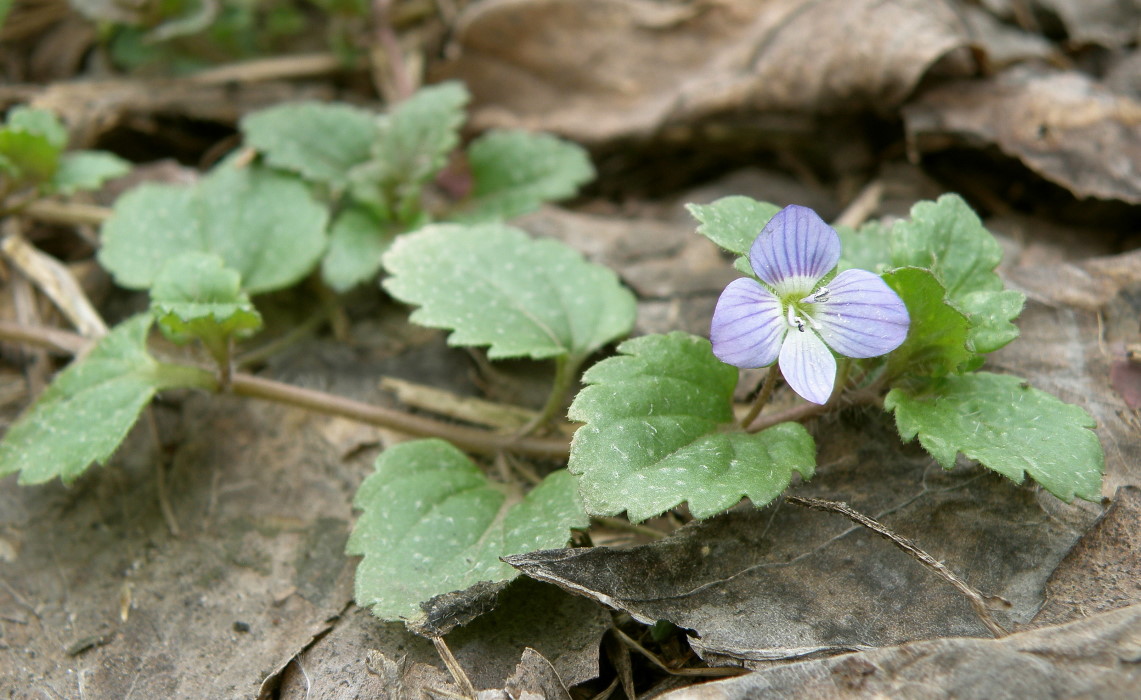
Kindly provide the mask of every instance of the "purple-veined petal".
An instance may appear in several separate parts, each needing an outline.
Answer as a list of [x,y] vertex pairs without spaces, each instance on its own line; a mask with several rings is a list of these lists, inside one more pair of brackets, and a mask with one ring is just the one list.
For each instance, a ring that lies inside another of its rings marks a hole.
[[812,304],[813,318],[818,325],[817,330],[824,342],[839,354],[850,358],[866,358],[887,354],[903,343],[907,335],[910,321],[907,309],[900,297],[878,276],[865,270],[851,269],[839,274],[828,284],[828,300]]
[[782,295],[795,293],[804,294],[811,292],[817,281],[836,266],[841,254],[841,244],[838,234],[812,210],[804,206],[790,205],[774,215],[751,246],[749,260],[756,275]]
[[832,394],[836,373],[836,361],[826,345],[816,333],[811,330],[800,331],[793,329],[787,333],[780,351],[779,362],[782,374],[791,388],[804,399],[817,404],[825,404]]
[[753,368],[771,365],[777,358],[787,326],[783,318],[780,302],[772,293],[753,279],[742,278],[733,281],[725,288],[717,302],[712,319],[710,336],[715,356],[724,362],[742,368]]

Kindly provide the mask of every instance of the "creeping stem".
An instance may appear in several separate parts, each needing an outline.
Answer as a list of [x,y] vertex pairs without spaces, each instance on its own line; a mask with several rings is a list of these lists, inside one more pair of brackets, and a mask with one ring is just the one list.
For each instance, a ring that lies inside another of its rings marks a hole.
[[[286,404],[331,415],[335,415],[419,437],[439,437],[450,441],[462,449],[481,454],[494,454],[504,451],[545,459],[566,460],[569,454],[569,442],[564,438],[517,437],[445,422],[395,409],[369,404],[344,397],[291,385],[273,380],[238,372],[231,375],[229,390],[233,394]],[[30,327],[0,320],[0,340],[10,340],[51,349],[67,354],[79,354],[89,347],[92,341],[71,333],[54,329]],[[181,370],[185,371],[188,385],[217,390],[210,373],[192,366],[162,363],[164,377]]]

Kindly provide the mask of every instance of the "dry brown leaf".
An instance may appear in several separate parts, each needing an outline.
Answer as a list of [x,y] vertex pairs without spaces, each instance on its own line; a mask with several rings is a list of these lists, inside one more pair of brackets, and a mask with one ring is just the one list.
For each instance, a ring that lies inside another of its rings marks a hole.
[[768,669],[744,677],[700,685],[662,696],[664,700],[746,700],[759,697],[794,697],[800,700],[854,700],[864,698],[955,698],[961,700],[1060,700],[1064,698],[1134,698],[1141,681],[1141,664],[1136,663],[1141,649],[1141,606],[1133,606],[1066,625],[1025,632],[999,640],[941,639]]
[[795,112],[889,110],[901,103],[934,62],[968,43],[967,30],[951,4],[926,0],[899,0],[889,3],[872,0],[774,0],[763,3],[747,0],[707,0],[691,3],[665,3],[646,0],[491,0],[470,5],[456,26],[457,57],[439,68],[438,77],[462,78],[474,92],[476,108],[473,120],[475,127],[514,126],[555,131],[587,143],[627,136],[646,136],[665,125],[687,122],[729,110]]
[[1114,93],[1078,72],[1049,72],[1021,65],[985,81],[953,83],[933,90],[903,110],[910,147],[915,156],[952,147],[994,145],[1046,179],[1068,189],[1080,198],[1093,197],[1137,204],[1141,201],[1141,102]]
[[1071,40],[1080,43],[1092,43],[1113,48],[1136,42],[1141,31],[1141,3],[1136,0],[1035,0],[1035,4],[1056,14],[1062,22]]

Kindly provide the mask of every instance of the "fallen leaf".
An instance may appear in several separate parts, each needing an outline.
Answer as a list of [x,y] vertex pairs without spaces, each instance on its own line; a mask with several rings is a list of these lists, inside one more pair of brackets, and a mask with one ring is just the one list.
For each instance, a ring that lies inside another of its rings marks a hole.
[[1137,2],[1129,0],[1034,0],[1034,4],[1057,14],[1065,27],[1070,41],[1077,43],[1092,43],[1111,48],[1115,48],[1135,43],[1141,30],[1141,14]]
[[1073,192],[1079,198],[1095,197],[1135,204],[1141,203],[1141,171],[1135,166],[1141,159],[1141,102],[1113,92],[1078,72],[1051,72],[1026,66],[1017,66],[985,81],[956,82],[931,90],[902,110],[910,149],[916,156],[953,147],[976,147],[992,144],[1017,159],[1038,175]]
[[842,700],[875,697],[955,698],[961,700],[1019,700],[1026,698],[1049,700],[1078,697],[1133,698],[1141,681],[1141,636],[1141,606],[1136,605],[1058,627],[1051,627],[1013,635],[999,640],[969,639],[941,639],[849,655],[770,668],[746,676],[704,684],[660,696],[664,700],[745,700],[758,697],[795,697],[799,700]]
[[1102,612],[1141,603],[1141,554],[1136,547],[1141,538],[1141,490],[1134,485],[1119,488],[1109,508],[1098,521],[1074,547],[1050,577],[1046,590],[1046,603],[1031,622],[1032,627],[1069,622]]
[[[726,656],[746,662],[883,646],[932,637],[988,634],[965,599],[946,583],[889,543],[841,518],[779,503],[762,511],[745,505],[726,514],[688,526],[666,540],[624,550],[608,548],[553,550],[506,558],[526,574],[619,609],[648,624],[663,619],[694,632],[689,643],[708,661]],[[1027,622],[1040,607],[1045,579],[1095,516],[971,467],[945,472],[919,451],[898,448],[894,430],[876,418],[826,426],[830,439],[822,442],[821,467],[811,483],[792,492],[844,501],[910,539],[984,593],[1004,597],[1012,607],[993,612],[1001,623]]]
[[[889,110],[902,102],[932,65],[968,42],[966,29],[950,5],[919,0],[824,0],[808,3],[797,0],[715,0],[678,4],[636,0],[494,0],[468,5],[455,26],[456,57],[440,67],[439,75],[463,79],[475,95],[475,127],[509,126],[554,131],[588,143],[652,134],[666,124],[684,123],[729,110],[811,112]],[[968,67],[947,65],[952,74]]]

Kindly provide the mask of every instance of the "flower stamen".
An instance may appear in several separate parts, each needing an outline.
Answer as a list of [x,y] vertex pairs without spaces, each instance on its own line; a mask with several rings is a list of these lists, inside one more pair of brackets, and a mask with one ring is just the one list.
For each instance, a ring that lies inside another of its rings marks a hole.
[[798,331],[802,332],[806,331],[806,327],[804,319],[794,313],[796,307],[789,305],[787,313],[788,323],[791,327],[795,327]]
[[829,297],[830,291],[827,286],[822,286],[815,292],[799,300],[802,303],[818,303],[827,301]]

